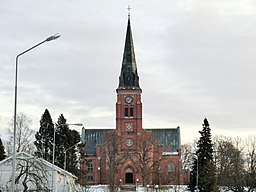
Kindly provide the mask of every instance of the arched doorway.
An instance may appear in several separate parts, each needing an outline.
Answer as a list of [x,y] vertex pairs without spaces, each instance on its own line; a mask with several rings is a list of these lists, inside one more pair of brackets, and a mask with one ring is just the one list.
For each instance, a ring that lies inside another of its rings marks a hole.
[[128,184],[133,184],[133,173],[131,169],[129,167],[126,171],[125,176],[125,183]]
[[133,184],[133,173],[126,173],[125,176],[125,180],[126,184]]

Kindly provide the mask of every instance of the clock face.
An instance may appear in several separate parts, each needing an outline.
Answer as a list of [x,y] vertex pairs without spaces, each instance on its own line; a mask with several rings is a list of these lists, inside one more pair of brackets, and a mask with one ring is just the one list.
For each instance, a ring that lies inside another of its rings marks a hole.
[[126,129],[127,131],[131,131],[133,128],[132,124],[131,123],[127,123],[126,125]]
[[131,96],[127,96],[125,99],[126,103],[131,104],[133,100],[133,98]]
[[133,140],[131,139],[127,139],[125,142],[125,144],[129,147],[131,147],[133,144]]

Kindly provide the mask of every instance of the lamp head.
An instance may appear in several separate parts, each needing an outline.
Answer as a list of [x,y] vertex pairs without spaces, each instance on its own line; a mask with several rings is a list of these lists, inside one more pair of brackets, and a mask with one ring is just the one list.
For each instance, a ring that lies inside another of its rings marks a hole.
[[72,125],[79,126],[83,126],[83,124],[81,123],[76,123]]
[[75,145],[78,145],[83,144],[81,140],[80,142],[79,142]]
[[54,35],[49,37],[44,41],[48,41],[46,42],[53,40],[54,40],[60,37],[61,35],[57,33],[57,34]]

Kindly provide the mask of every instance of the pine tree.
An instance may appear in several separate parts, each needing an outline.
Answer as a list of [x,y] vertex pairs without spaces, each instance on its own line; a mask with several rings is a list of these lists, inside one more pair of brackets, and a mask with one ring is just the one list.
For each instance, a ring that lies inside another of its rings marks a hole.
[[198,164],[198,187],[199,191],[204,192],[212,192],[216,191],[215,166],[213,160],[213,146],[211,138],[211,130],[207,119],[205,117],[202,131],[198,131],[201,135],[200,139],[198,140],[197,145],[196,158],[194,160],[190,178],[190,183],[189,187],[190,191],[194,191],[196,190],[197,178],[197,162]]
[[35,152],[36,156],[37,156],[46,160],[50,162],[52,162],[53,141],[53,138],[54,124],[53,124],[51,116],[47,108],[45,111],[42,116],[40,122],[40,127],[38,132],[36,132],[35,136],[36,140],[34,143],[37,149],[36,154]]
[[60,167],[64,169],[65,153],[66,150],[66,170],[76,175],[77,175],[78,171],[78,156],[77,158],[78,151],[76,147],[71,147],[80,142],[80,136],[78,132],[74,130],[70,130],[68,124],[67,126],[67,121],[63,115],[64,114],[61,114],[58,119],[57,123],[55,127],[56,131],[55,136],[56,145],[55,152],[55,164]]
[[69,135],[68,139],[70,142],[66,149],[69,149],[66,152],[66,169],[70,172],[78,176],[79,175],[79,171],[78,167],[79,163],[78,154],[80,153],[77,147],[81,147],[79,146],[75,147],[71,147],[80,142],[80,137],[79,133],[75,130],[69,130]]
[[65,138],[67,133],[69,129],[67,124],[66,121],[65,117],[61,114],[58,119],[57,123],[55,125],[55,165],[60,166],[58,167],[64,168],[64,162],[65,154],[64,154],[66,146],[67,146],[67,142]]
[[0,139],[0,161],[1,161],[6,158],[5,151],[5,149],[2,142],[1,137]]

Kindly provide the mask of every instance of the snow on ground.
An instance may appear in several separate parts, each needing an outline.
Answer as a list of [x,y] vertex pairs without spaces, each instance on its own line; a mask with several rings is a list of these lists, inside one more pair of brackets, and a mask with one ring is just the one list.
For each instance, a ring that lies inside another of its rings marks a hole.
[[[188,192],[188,190],[186,190],[187,186],[170,186],[170,188],[168,189],[163,189],[159,190],[159,188],[157,191],[160,192]],[[109,190],[108,191],[108,186],[106,185],[94,185],[96,186],[91,186],[84,191],[89,192],[108,192]],[[139,192],[156,192],[156,190],[156,189],[152,188],[148,188],[140,186],[138,186],[136,191]],[[122,190],[117,190],[120,191]]]
[[[136,192],[186,192],[190,192],[187,190],[187,186],[183,185],[184,186],[169,186],[169,189],[163,189],[159,190],[159,189],[156,191],[156,189],[154,188],[148,188],[140,186],[137,187]],[[84,192],[109,192],[108,186],[106,185],[94,185],[89,187],[85,189],[84,188]],[[228,192],[222,188],[223,189],[219,191],[226,192]],[[133,191],[129,191],[125,190],[127,192],[131,192]],[[118,192],[121,192],[121,190],[118,190]],[[246,189],[245,191],[247,191]]]

